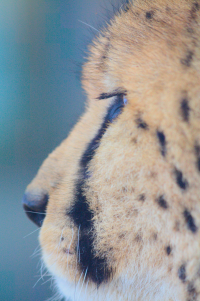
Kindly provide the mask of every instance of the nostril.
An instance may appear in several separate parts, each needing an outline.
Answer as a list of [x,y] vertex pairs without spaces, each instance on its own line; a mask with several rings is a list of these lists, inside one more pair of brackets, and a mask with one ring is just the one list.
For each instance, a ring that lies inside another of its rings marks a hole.
[[46,209],[48,201],[48,195],[43,195],[39,197],[35,195],[29,193],[25,193],[22,201],[23,207],[27,215],[30,219],[32,221],[38,226],[41,227],[43,222],[46,215]]

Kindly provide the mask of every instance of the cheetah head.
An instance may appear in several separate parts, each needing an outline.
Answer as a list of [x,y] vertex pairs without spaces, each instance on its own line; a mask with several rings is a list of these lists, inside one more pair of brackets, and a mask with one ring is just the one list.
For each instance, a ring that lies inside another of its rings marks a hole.
[[61,294],[68,300],[124,300],[161,300],[168,301],[172,300],[195,301],[200,300],[200,1],[186,0],[134,0],[123,6],[110,23],[96,38],[90,48],[90,55],[83,67],[82,83],[87,95],[86,111],[68,137],[44,162],[36,176],[27,188],[23,200],[24,208],[28,215],[41,229],[39,238],[42,249],[42,257],[47,267],[54,277]]

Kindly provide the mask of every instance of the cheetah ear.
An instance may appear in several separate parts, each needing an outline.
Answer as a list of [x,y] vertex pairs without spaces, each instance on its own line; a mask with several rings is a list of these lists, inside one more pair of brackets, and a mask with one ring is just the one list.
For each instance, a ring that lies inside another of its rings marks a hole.
[[63,178],[65,169],[65,157],[67,145],[66,140],[64,140],[63,143],[52,152],[43,163],[34,179],[32,181],[27,187],[24,195],[22,201],[23,206],[25,211],[27,215],[37,226],[41,227],[46,214],[46,209],[50,193],[61,180]]

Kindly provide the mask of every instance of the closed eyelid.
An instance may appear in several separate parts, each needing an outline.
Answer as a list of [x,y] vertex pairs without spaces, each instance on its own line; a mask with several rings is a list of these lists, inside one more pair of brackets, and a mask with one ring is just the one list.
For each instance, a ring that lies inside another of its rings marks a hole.
[[114,91],[109,93],[103,93],[98,96],[100,97],[97,97],[97,100],[101,100],[110,98],[116,96],[122,96],[127,94],[127,91],[123,89],[119,88]]

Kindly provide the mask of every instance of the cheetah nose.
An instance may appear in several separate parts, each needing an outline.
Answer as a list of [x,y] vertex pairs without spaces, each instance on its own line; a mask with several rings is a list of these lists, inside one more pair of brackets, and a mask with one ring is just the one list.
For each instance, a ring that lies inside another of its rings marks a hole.
[[46,209],[48,201],[48,195],[46,194],[33,194],[29,192],[25,192],[25,193],[22,200],[23,207],[27,215],[32,222],[34,222],[37,226],[41,227],[43,222],[46,215]]

